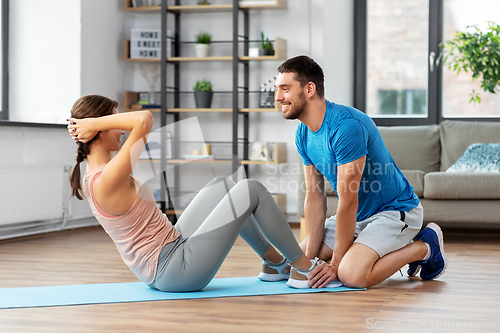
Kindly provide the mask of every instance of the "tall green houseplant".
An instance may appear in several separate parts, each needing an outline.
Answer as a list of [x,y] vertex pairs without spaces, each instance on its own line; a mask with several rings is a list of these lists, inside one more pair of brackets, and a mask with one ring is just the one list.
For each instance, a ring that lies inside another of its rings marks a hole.
[[[468,73],[469,69],[472,73],[472,81],[482,77],[481,86],[485,92],[496,93],[497,88],[500,84],[500,25],[489,21],[489,26],[484,33],[476,26],[469,26],[466,28],[475,28],[472,32],[456,32],[453,39],[441,44],[443,51],[439,58],[444,57],[444,63],[448,62],[448,68],[457,72],[457,76],[462,70]],[[474,90],[472,90],[470,102],[482,102],[479,93]]]

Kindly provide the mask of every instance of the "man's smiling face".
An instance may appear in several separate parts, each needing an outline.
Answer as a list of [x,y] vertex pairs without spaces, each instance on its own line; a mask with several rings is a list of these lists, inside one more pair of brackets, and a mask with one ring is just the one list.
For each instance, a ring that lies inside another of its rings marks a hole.
[[295,73],[280,73],[277,77],[275,85],[277,90],[275,100],[281,103],[282,107],[282,114],[285,119],[298,119],[307,106],[308,102],[306,99],[304,91],[305,87],[302,87],[299,81],[295,79]]

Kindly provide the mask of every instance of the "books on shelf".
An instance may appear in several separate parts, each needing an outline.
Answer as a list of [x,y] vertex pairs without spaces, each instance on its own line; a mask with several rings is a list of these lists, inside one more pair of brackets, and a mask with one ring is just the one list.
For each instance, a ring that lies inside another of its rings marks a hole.
[[132,6],[132,7],[136,8],[144,6],[148,7],[161,6],[161,0],[131,0]]

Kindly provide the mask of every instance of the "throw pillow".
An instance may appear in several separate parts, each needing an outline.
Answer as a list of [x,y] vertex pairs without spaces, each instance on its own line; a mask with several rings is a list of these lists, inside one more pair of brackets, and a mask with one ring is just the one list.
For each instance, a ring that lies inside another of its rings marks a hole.
[[450,167],[445,172],[500,172],[500,143],[489,143],[491,144],[474,143],[469,146],[458,160]]

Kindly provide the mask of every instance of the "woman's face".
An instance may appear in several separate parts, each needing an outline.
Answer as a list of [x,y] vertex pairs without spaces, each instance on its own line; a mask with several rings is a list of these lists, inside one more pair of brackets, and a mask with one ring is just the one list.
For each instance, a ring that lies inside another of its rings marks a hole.
[[[124,130],[118,129],[114,129],[110,130],[104,131],[103,130],[99,137],[103,139],[102,141],[106,148],[110,151],[118,151],[121,147],[121,138],[125,132]],[[112,114],[119,114],[118,110],[114,107]]]

